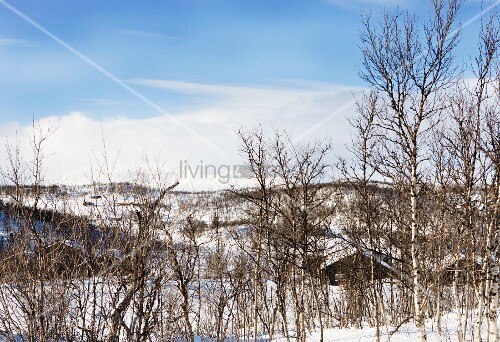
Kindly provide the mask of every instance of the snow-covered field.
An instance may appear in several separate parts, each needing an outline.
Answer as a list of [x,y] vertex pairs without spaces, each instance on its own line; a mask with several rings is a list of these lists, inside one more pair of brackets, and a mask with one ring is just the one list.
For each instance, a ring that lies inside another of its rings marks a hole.
[[[81,187],[66,191],[62,196],[48,196],[41,199],[40,206],[48,209],[85,216],[92,220],[107,222],[134,214],[139,200],[129,193],[114,194],[104,189],[97,191],[89,187]],[[166,199],[163,205],[163,221],[167,226],[172,219],[182,215],[196,214],[196,218],[208,227],[212,222],[215,208],[220,220],[227,223],[238,222],[244,209],[241,203],[235,206],[219,206],[221,193],[204,194],[174,193]],[[206,229],[196,237],[196,242],[200,249],[200,254],[204,255],[216,251],[219,238],[224,241],[225,257],[236,257],[241,241],[236,241],[235,237],[245,235],[247,227],[243,225],[229,225],[216,230]],[[360,328],[325,328],[322,335],[318,328],[306,336],[308,341],[375,341],[377,333],[375,328],[366,325]],[[432,319],[427,320],[428,341],[458,341],[456,315],[449,313],[442,316],[440,334]],[[384,326],[380,327],[380,341],[404,342],[418,340],[415,325],[411,321],[399,327]],[[212,321],[210,310],[205,307],[211,305],[209,296],[217,292],[217,284],[205,279],[202,282],[207,299],[200,304],[202,296],[193,300],[192,307],[199,307],[204,316],[202,321]],[[20,317],[20,326],[22,326],[22,314],[16,312],[16,308],[24,304],[16,298],[9,298],[9,291],[2,290],[0,309],[0,313]],[[83,309],[89,312],[103,310],[110,306],[106,303],[115,291],[114,284],[109,283],[99,286],[99,307]],[[327,248],[335,258],[345,255],[346,248],[337,244]],[[0,212],[0,239],[6,239],[5,225],[8,220],[4,214]],[[179,298],[175,282],[171,281],[166,288],[166,292],[172,291],[171,298]],[[174,241],[183,241],[181,231],[170,230],[169,234]],[[273,341],[287,341],[286,336],[274,335]],[[339,287],[331,287],[330,295],[338,296]],[[214,340],[198,335],[196,341],[212,341]],[[85,289],[80,289],[76,294],[70,294],[70,298],[77,298]],[[222,286],[229,289],[224,291],[232,292],[231,284],[223,282]],[[14,332],[13,332],[13,340],[24,340]],[[269,337],[260,336],[258,341],[270,341]],[[292,341],[295,333],[292,329],[289,333]],[[274,284],[269,280],[268,287],[272,290]],[[486,338],[486,326],[483,324],[483,334]],[[85,288],[85,279],[78,283]],[[11,340],[0,337],[0,342]],[[200,261],[200,267],[204,267],[204,261]],[[289,312],[291,322],[294,314]],[[472,335],[465,340],[472,341]],[[81,321],[79,325],[86,326]],[[89,296],[89,303],[93,302]],[[235,339],[228,338],[228,342]],[[28,206],[31,200],[27,199]],[[196,298],[196,294],[190,297]],[[470,331],[470,326],[466,328]]]

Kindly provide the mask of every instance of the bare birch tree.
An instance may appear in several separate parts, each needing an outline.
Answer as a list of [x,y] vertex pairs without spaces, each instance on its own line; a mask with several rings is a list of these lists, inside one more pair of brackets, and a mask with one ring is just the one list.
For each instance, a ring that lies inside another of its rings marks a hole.
[[411,252],[413,287],[413,308],[415,321],[420,341],[425,341],[427,337],[425,322],[426,317],[424,305],[425,287],[422,281],[422,250],[419,242],[422,237],[421,219],[418,208],[421,204],[422,195],[421,191],[424,180],[424,166],[427,156],[426,140],[433,125],[443,108],[443,93],[454,79],[455,73],[452,53],[458,41],[458,31],[455,26],[459,5],[458,1],[433,0],[433,17],[419,30],[417,18],[407,13],[386,14],[378,26],[373,24],[370,16],[365,19],[365,30],[361,37],[363,45],[363,69],[359,75],[378,92],[386,103],[387,110],[377,115],[377,122],[384,135],[379,172],[394,180],[399,179],[403,182],[410,217],[404,228],[411,239]]

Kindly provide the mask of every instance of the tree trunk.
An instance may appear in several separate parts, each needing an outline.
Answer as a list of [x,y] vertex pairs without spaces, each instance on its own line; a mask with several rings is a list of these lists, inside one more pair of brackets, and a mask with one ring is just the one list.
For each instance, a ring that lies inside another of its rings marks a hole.
[[416,156],[413,156],[412,161],[412,181],[410,194],[411,200],[411,251],[412,265],[413,287],[414,314],[415,318],[415,323],[419,338],[419,341],[424,342],[427,340],[425,325],[425,314],[422,307],[422,298],[421,275],[419,256],[419,251],[417,225],[417,183]]
[[489,294],[489,305],[488,322],[488,326],[489,342],[499,342],[497,322],[498,293],[499,287],[498,283],[499,279],[499,268],[497,263],[494,263],[491,270],[491,282]]
[[253,293],[254,297],[253,306],[253,340],[257,342],[258,328],[258,290],[259,280],[260,262],[261,254],[262,248],[261,250],[262,229],[263,228],[259,227],[257,246],[257,255],[255,265],[253,283],[254,281],[253,288]]
[[458,264],[456,264],[454,274],[452,287],[453,291],[453,295],[455,304],[455,309],[457,317],[457,332],[458,342],[463,342],[464,340],[463,321],[462,308],[460,299],[460,295],[458,292],[458,274],[459,276]]

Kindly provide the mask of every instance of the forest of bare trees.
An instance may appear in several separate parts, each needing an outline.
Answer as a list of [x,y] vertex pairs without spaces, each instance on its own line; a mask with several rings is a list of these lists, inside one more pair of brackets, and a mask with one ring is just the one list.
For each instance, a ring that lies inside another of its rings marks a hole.
[[[361,42],[363,57],[360,76],[370,87],[357,101],[357,116],[351,119],[352,137],[348,156],[332,161],[332,144],[327,140],[296,144],[286,131],[258,127],[237,130],[240,154],[252,173],[253,187],[233,187],[225,191],[190,194],[176,191],[177,181],[164,176],[160,163],[145,161],[146,168],[133,173],[126,184],[113,181],[113,160],[105,153],[94,160],[87,201],[75,200],[64,186],[48,185],[44,178],[45,144],[57,127],[44,128],[33,121],[30,158],[22,154],[16,143],[6,145],[7,159],[1,166],[0,239],[0,336],[8,341],[195,341],[198,336],[212,341],[273,339],[279,337],[287,341],[304,341],[314,330],[323,342],[325,329],[374,326],[377,341],[386,340],[404,324],[413,323],[422,342],[431,330],[446,340],[448,332],[442,320],[445,315],[456,317],[458,341],[500,341],[498,318],[500,235],[500,34],[498,11],[484,18],[477,45],[463,66],[454,51],[460,39],[459,0],[433,0],[433,19],[422,23],[408,12],[387,13],[382,19],[365,16]],[[474,78],[464,79],[463,74],[473,72]]]

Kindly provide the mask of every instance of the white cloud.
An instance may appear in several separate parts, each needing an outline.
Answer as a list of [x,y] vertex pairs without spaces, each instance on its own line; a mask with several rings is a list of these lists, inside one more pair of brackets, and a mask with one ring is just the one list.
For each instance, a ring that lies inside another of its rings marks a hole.
[[[175,124],[169,114],[143,119],[116,117],[97,120],[84,113],[75,112],[60,116],[47,117],[40,120],[42,126],[54,124],[60,127],[49,140],[47,148],[47,177],[50,182],[75,183],[89,183],[90,161],[103,155],[103,137],[111,160],[118,155],[115,173],[116,180],[124,179],[134,170],[144,164],[144,155],[158,155],[174,173],[178,173],[181,162],[185,161],[194,168],[199,164],[215,166],[241,164],[245,163],[238,151],[239,142],[235,133],[236,128],[250,128],[260,124],[266,129],[278,128],[287,130],[293,139],[323,120],[325,124],[310,133],[304,140],[326,137],[331,137],[338,153],[342,153],[344,145],[350,138],[346,117],[354,114],[354,106],[350,106],[326,120],[334,111],[353,100],[353,92],[361,89],[319,83],[295,84],[289,87],[272,88],[201,84],[160,80],[136,80],[132,83],[193,95],[212,97],[203,108],[173,114],[180,123],[199,133],[209,142],[220,148],[220,152],[205,144],[190,132]],[[15,142],[15,131],[20,132],[19,136],[24,153],[30,150],[25,138],[31,127],[12,124],[0,126],[0,134],[11,142]],[[205,187],[224,187],[225,185],[213,179],[181,179],[181,187],[185,189]],[[5,151],[0,150],[0,159],[5,161]]]
[[344,0],[326,0],[330,3],[336,6],[343,8],[357,11],[362,10],[369,10],[375,7],[395,7],[397,6],[404,9],[407,8],[412,8],[415,4],[415,0],[352,0],[348,1]]
[[21,39],[9,38],[1,36],[0,37],[0,46],[19,46],[23,47],[30,46],[34,46],[35,44],[35,42],[27,40]]
[[110,106],[117,105],[120,103],[117,101],[112,99],[102,98],[86,98],[88,99],[83,99],[81,100],[92,105],[103,106]]
[[124,35],[143,39],[146,38],[152,38],[161,39],[174,40],[178,39],[176,37],[167,35],[163,33],[152,31],[139,30],[131,29],[123,29],[119,31],[119,33]]

